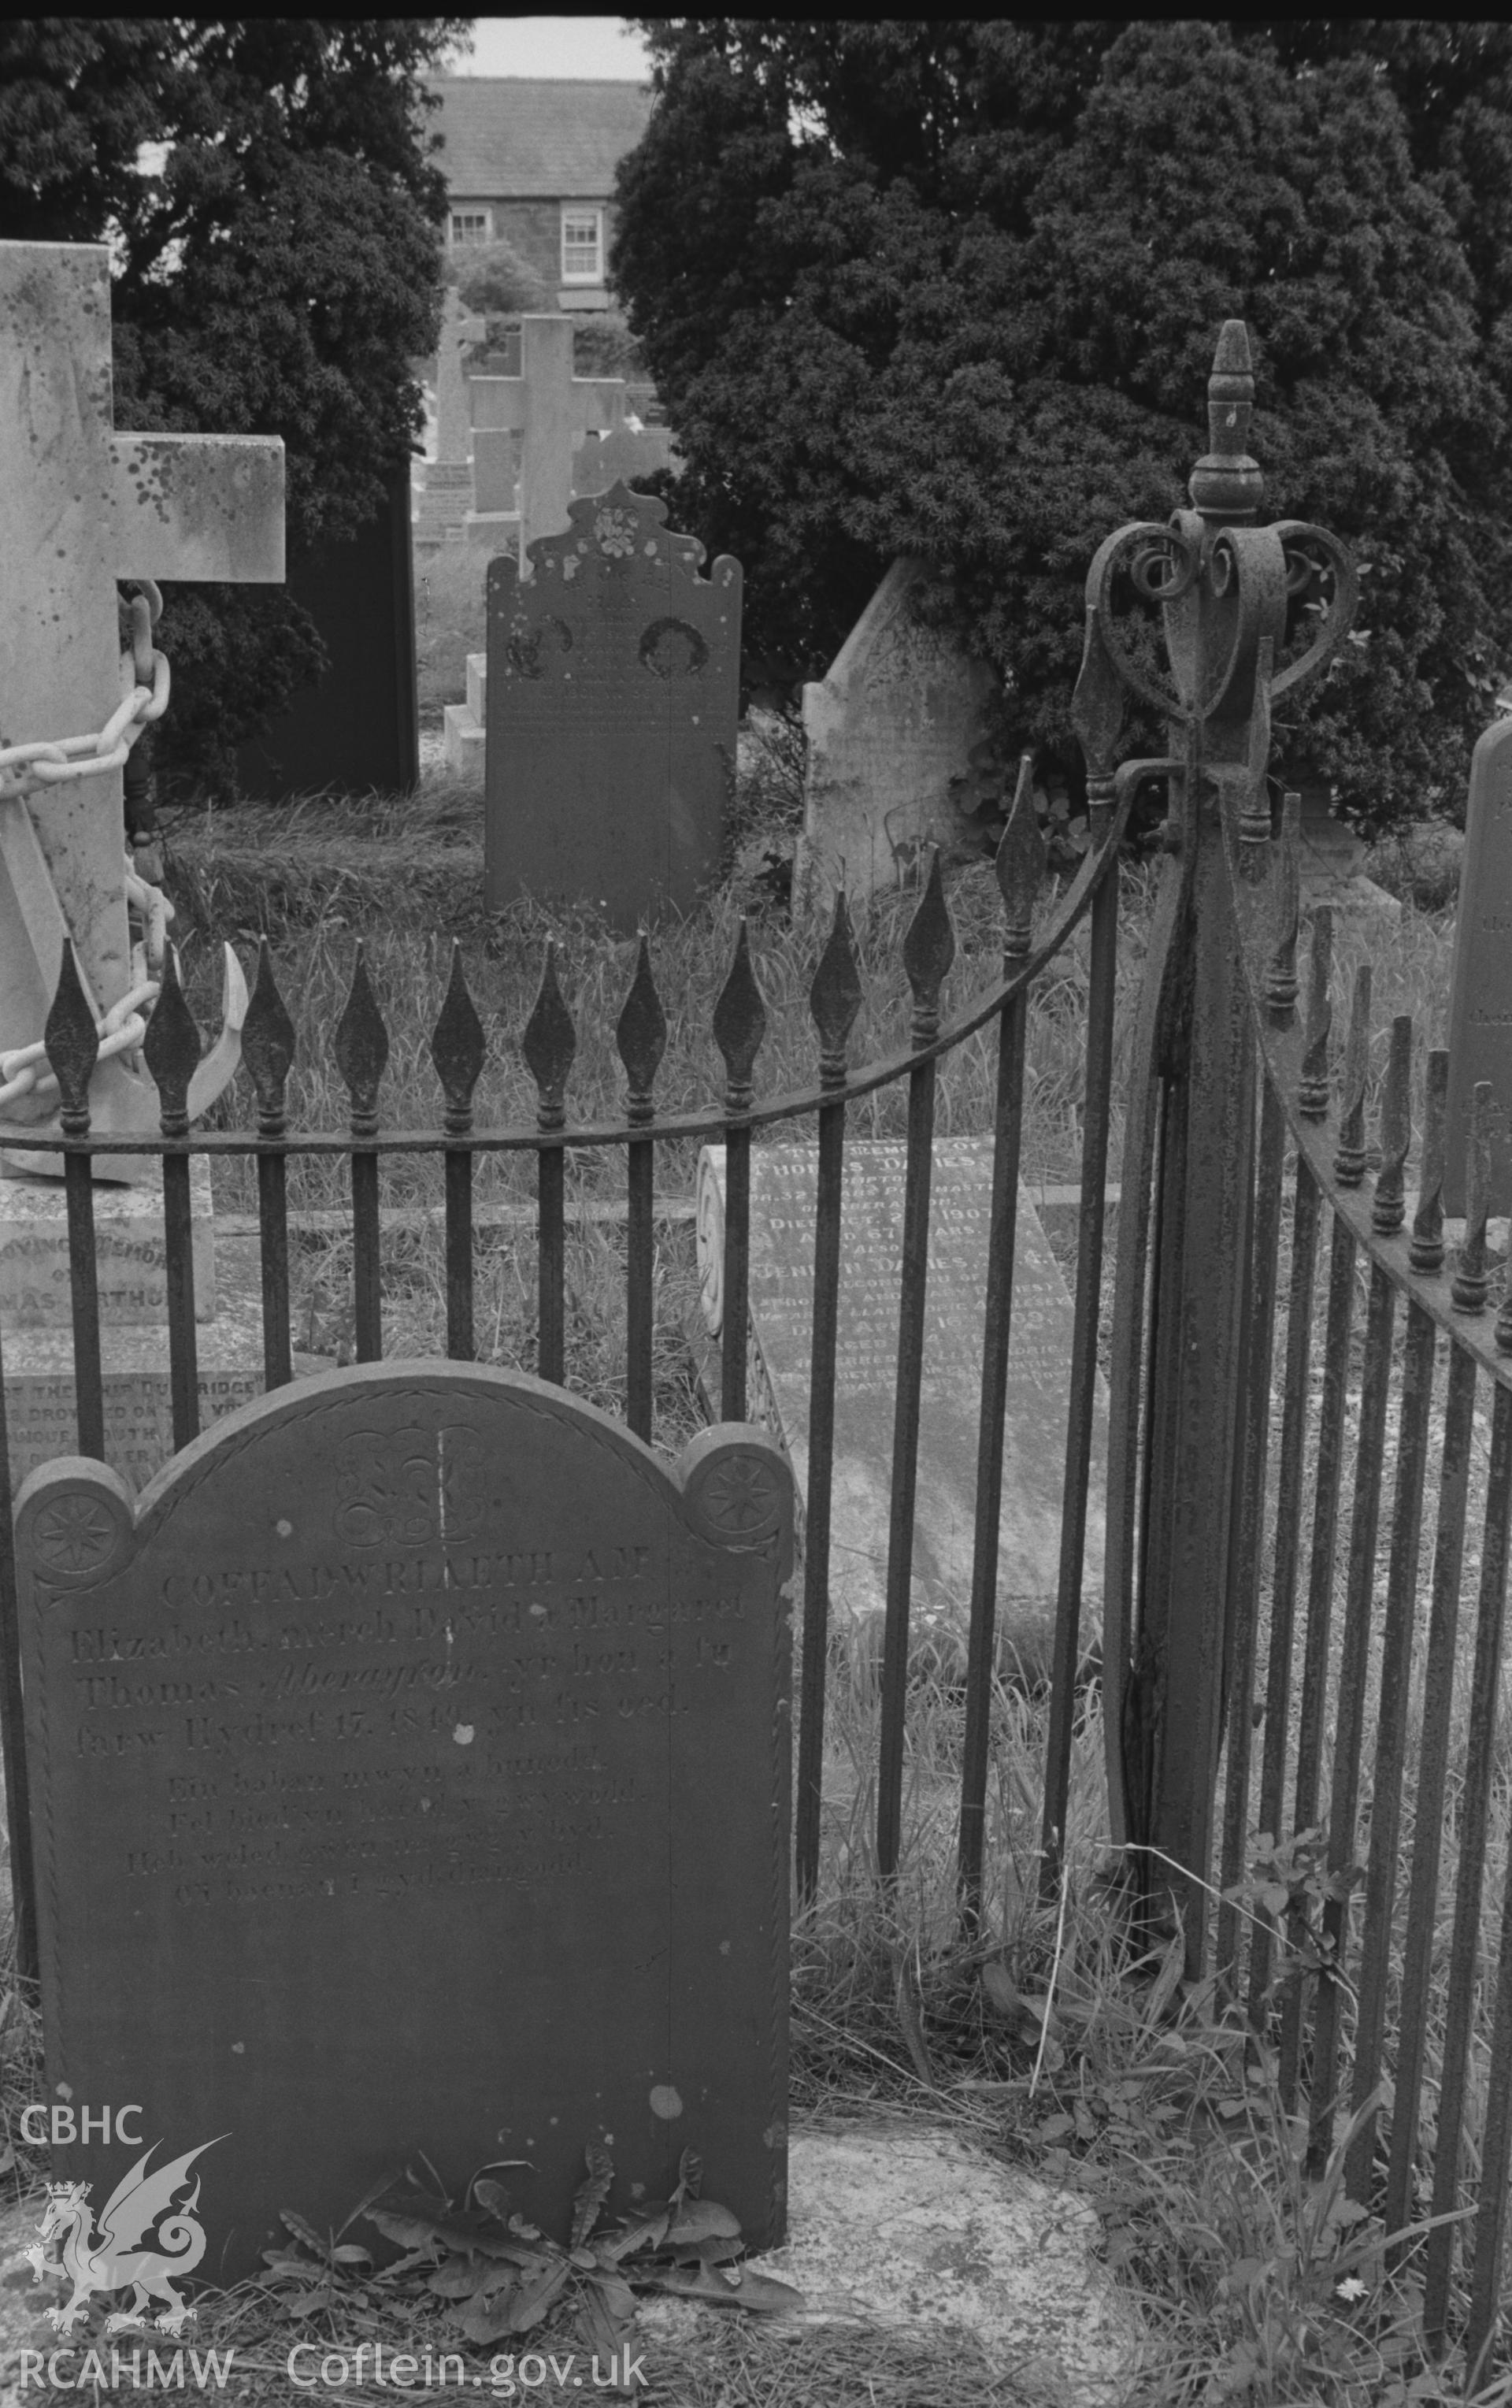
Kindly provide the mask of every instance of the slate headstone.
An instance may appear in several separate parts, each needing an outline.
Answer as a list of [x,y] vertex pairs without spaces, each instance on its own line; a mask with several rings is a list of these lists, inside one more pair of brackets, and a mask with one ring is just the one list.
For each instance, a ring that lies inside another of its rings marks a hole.
[[[991,1166],[990,1140],[937,1140],[934,1155],[911,1633],[958,1654],[968,1630]],[[849,1142],[844,1164],[830,1588],[834,1623],[879,1632],[886,1597],[906,1148],[900,1141]],[[1001,1653],[1034,1675],[1047,1674],[1051,1661],[1060,1549],[1074,1304],[1027,1193],[1019,1188],[1000,1535],[997,1624]],[[749,1290],[758,1402],[790,1455],[801,1501],[807,1496],[817,1149],[778,1145],[751,1150]],[[1082,1638],[1091,1647],[1100,1620],[1105,1523],[1106,1390],[1099,1374],[1084,1570]],[[698,1237],[706,1320],[721,1324],[722,1148],[706,1148],[701,1163]]]
[[29,1778],[37,1850],[48,2096],[138,2106],[136,2147],[92,2134],[57,2152],[59,2172],[105,2197],[148,2142],[163,2160],[197,2148],[207,2277],[251,2274],[291,2206],[335,2229],[387,2171],[424,2154],[454,2193],[492,2160],[522,2211],[560,2236],[590,2140],[609,2147],[617,2171],[611,2213],[668,2191],[686,2146],[757,2244],[781,2237],[786,2172],[791,1475],[760,1431],[734,1424],[700,1433],[673,1469],[615,1421],[541,1382],[491,1369],[436,1364],[336,1370],[247,1407],[186,1450],[139,1498],[107,1468],[79,1457],[50,1465],[23,1486],[17,1517]]
[[572,502],[569,532],[531,545],[533,574],[522,581],[511,558],[497,557],[489,567],[485,853],[487,905],[496,910],[527,893],[545,902],[596,905],[627,932],[661,905],[689,912],[719,864],[725,810],[735,767],[742,581],[739,564],[724,556],[702,578],[703,546],[665,526],[665,504],[618,485],[606,496]]
[[1451,979],[1445,1210],[1454,1215],[1463,1214],[1469,1114],[1475,1085],[1484,1080],[1491,1084],[1493,1111],[1490,1211],[1498,1216],[1512,1212],[1512,718],[1495,723],[1479,738],[1472,757]]
[[327,652],[327,666],[315,684],[302,689],[264,734],[237,749],[237,781],[244,796],[277,800],[330,787],[344,793],[400,794],[412,790],[419,779],[418,670],[408,474],[392,477],[377,511],[349,540],[323,544],[293,566],[290,592],[313,620]]
[[803,688],[803,721],[807,740],[803,826],[795,860],[794,893],[804,906],[830,909],[836,892],[845,891],[853,904],[912,875],[930,844],[950,845],[970,832],[959,798],[970,781],[974,752],[990,740],[995,674],[947,635],[918,623],[912,594],[925,572],[921,561],[903,557],[892,564],[823,680]]

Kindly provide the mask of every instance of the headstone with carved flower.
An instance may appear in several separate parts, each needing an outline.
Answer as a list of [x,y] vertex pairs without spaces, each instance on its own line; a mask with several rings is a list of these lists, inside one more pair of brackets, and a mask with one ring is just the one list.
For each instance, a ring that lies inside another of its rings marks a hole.
[[533,573],[522,581],[512,557],[497,557],[489,568],[485,846],[487,904],[496,910],[521,896],[601,909],[623,931],[667,905],[687,912],[718,867],[735,762],[742,593],[740,564],[720,556],[704,577],[702,544],[667,528],[665,504],[618,484],[606,495],[573,501],[568,531],[530,544]]

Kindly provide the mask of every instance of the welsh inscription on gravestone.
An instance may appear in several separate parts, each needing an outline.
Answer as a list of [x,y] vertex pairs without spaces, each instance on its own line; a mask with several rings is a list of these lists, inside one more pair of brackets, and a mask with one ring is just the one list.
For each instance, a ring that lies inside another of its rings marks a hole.
[[[991,1142],[938,1140],[934,1149],[913,1582],[914,1632],[963,1641],[969,1616],[991,1162]],[[830,1593],[836,1616],[865,1627],[885,1610],[896,1378],[906,1147],[887,1140],[848,1145],[844,1165],[837,1336]],[[1019,1190],[997,1582],[999,1641],[1030,1669],[1049,1669],[1058,1580],[1074,1308],[1029,1196]],[[750,1323],[767,1393],[803,1498],[807,1497],[817,1150],[776,1145],[752,1151],[749,1273]],[[1084,1565],[1085,1638],[1095,1638],[1105,1531],[1106,1398],[1099,1377]],[[710,1275],[706,1178],[700,1195],[700,1267]],[[705,1163],[718,1180],[720,1150],[709,1149]]]
[[[685,2146],[704,2157],[707,2186],[760,2243],[781,2235],[785,2172],[791,1474],[763,1434],[736,1424],[700,1433],[673,1470],[606,1415],[523,1375],[443,1365],[337,1370],[251,1406],[185,1451],[140,1499],[107,1469],[77,1456],[48,1467],[22,1489],[18,1526],[29,1774],[37,1849],[49,2093],[140,2106],[139,2128],[165,2161],[198,2147],[207,2276],[251,2273],[289,2206],[335,2229],[385,2172],[423,2152],[450,2186],[493,2160],[523,2212],[561,2233],[589,2141],[608,2146],[618,2170],[611,2212],[668,2192]],[[106,2198],[136,2153],[93,2135],[62,2151],[60,2171]]]
[[1484,1080],[1491,1084],[1493,1111],[1490,1211],[1497,1215],[1512,1212],[1512,719],[1489,727],[1475,747],[1471,768],[1451,984],[1445,1208],[1450,1214],[1463,1214],[1469,1113],[1476,1083]]
[[703,546],[667,529],[665,505],[617,484],[606,496],[574,501],[569,532],[531,544],[532,576],[521,583],[512,559],[497,558],[489,568],[485,855],[487,905],[497,910],[521,896],[598,907],[627,932],[663,904],[688,912],[719,863],[725,810],[735,776],[742,587],[740,565],[724,556],[702,578]]

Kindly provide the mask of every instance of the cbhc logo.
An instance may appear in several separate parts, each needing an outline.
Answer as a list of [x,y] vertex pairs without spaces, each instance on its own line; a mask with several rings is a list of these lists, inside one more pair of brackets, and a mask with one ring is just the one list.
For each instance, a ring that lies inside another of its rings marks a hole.
[[[108,2105],[93,2112],[87,2105],[79,2107],[77,2117],[73,2105],[34,2102],[26,2107],[20,2120],[23,2137],[32,2146],[59,2145],[78,2141],[86,2144],[94,2139],[108,2144],[112,2135],[112,2119],[115,2138],[126,2145],[141,2146],[142,2134],[126,2130],[125,2118],[139,2117],[143,2111],[140,2103],[128,2103],[113,2111]],[[41,2129],[34,2128],[33,2119],[40,2119]]]

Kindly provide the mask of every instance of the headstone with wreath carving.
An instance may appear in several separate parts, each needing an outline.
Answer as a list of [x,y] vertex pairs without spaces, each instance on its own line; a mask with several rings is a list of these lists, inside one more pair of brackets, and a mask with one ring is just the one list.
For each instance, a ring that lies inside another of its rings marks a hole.
[[[107,1468],[79,1458],[50,1465],[21,1490],[17,1541],[49,2098],[88,2101],[96,2121],[58,2151],[58,2172],[103,2202],[144,2145],[167,2163],[196,2150],[206,2273],[256,2273],[288,2207],[335,2232],[393,2168],[427,2162],[453,2198],[492,2165],[525,2216],[563,2233],[589,2143],[607,2148],[618,2175],[608,2213],[670,2194],[686,2148],[756,2246],[781,2239],[786,2181],[791,1478],[778,1450],[743,1424],[703,1431],[672,1467],[609,1416],[539,1381],[478,1366],[366,1367],[327,1374],[250,1405],[184,1455],[140,1504]],[[136,2108],[126,2134],[100,2128],[101,2101]]]
[[489,568],[485,849],[487,903],[496,910],[522,896],[596,908],[625,931],[667,904],[686,913],[718,867],[735,761],[742,583],[739,563],[723,556],[702,577],[703,546],[667,528],[665,505],[618,484],[606,496],[572,502],[568,532],[532,544],[533,574],[521,580],[512,558],[497,558]]

